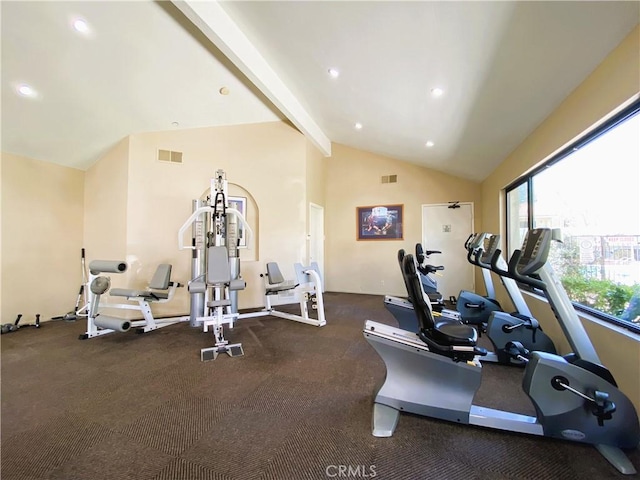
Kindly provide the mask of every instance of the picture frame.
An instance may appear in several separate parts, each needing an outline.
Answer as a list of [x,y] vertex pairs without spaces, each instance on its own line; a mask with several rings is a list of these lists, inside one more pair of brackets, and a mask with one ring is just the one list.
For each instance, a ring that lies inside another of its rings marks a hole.
[[[247,201],[246,197],[228,196],[228,206],[235,209],[239,211],[247,221]],[[247,248],[247,242],[244,225],[238,222],[238,237],[239,241],[238,246],[240,248]]]
[[403,240],[403,204],[381,204],[372,206],[361,206],[356,208],[357,240]]

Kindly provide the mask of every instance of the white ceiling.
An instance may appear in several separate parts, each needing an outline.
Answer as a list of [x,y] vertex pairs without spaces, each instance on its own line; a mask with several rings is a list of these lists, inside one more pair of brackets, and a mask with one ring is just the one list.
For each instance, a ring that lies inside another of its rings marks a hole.
[[[188,0],[170,2],[1,2],[2,40],[2,151],[85,169],[125,136],[140,132],[271,121],[287,118],[323,150],[324,139],[404,160],[473,180],[482,180],[557,107],[640,21],[640,2],[252,2],[205,3]],[[87,38],[69,27],[76,15],[86,19],[93,31]],[[38,98],[21,98],[14,89],[26,82],[39,92]],[[446,91],[439,99],[432,98],[430,90],[438,85]],[[336,80],[326,73],[331,67],[341,70]],[[229,88],[229,96],[218,93],[221,87]],[[436,144],[429,149],[424,145],[428,139]],[[362,123],[362,130],[353,129],[356,122]],[[211,8],[208,18],[202,7]]]

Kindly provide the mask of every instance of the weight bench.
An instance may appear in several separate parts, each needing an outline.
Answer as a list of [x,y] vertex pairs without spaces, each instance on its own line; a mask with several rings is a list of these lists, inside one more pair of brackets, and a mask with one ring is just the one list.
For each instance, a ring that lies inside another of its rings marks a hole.
[[157,268],[153,277],[149,284],[148,289],[144,290],[140,290],[116,288],[110,290],[110,296],[119,297],[125,297],[129,300],[134,300],[150,302],[164,303],[170,301],[173,297],[177,288],[183,286],[179,283],[175,283],[170,280],[172,268],[171,264],[160,264]]
[[[166,303],[172,300],[178,287],[184,286],[177,282],[171,282],[172,264],[162,264],[158,266],[147,288],[143,290],[116,288],[109,290],[110,281],[107,277],[100,276],[101,272],[120,273],[126,272],[126,262],[95,261],[91,263],[95,268],[91,270],[91,276],[88,287],[91,292],[87,318],[88,324],[87,332],[79,337],[83,339],[115,332],[126,332],[132,327],[137,328],[137,333],[144,333],[176,323],[189,320],[189,316],[155,319],[152,313],[151,303]],[[122,309],[140,311],[145,320],[130,320],[98,313],[100,297],[108,291],[111,297],[120,297],[138,304],[110,303],[103,304],[102,308]]]
[[[266,273],[260,275],[265,280],[265,292],[264,297],[265,307],[261,311],[241,314],[239,318],[248,318],[266,316],[274,316],[315,326],[324,326],[326,322],[324,311],[322,288],[322,283],[317,262],[308,267],[298,263],[294,265],[296,280],[285,280],[276,262],[267,262],[266,267]],[[299,303],[300,309],[300,315],[275,310],[274,305],[288,305]],[[317,311],[317,320],[309,315],[309,302],[312,309]]]
[[300,285],[292,280],[285,280],[276,262],[268,262],[266,265],[266,278],[267,282],[265,288],[265,295],[275,295],[281,292],[294,289]]

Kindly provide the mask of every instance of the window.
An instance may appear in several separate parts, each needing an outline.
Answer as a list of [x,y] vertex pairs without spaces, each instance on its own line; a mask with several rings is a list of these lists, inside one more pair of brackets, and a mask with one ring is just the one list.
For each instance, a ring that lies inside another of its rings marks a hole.
[[507,234],[509,253],[519,247],[528,228],[561,228],[563,243],[554,243],[549,260],[557,273],[575,306],[597,316],[640,333],[640,100],[630,106],[523,178],[506,188]]

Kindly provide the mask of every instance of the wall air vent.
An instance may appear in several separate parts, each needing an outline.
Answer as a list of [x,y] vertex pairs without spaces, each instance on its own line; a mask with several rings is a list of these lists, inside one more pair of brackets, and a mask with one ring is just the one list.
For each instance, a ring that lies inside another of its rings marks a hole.
[[397,175],[386,175],[381,177],[381,183],[397,183]]
[[179,163],[179,164],[183,163],[183,152],[172,151],[159,149],[158,152],[158,161],[172,163]]

